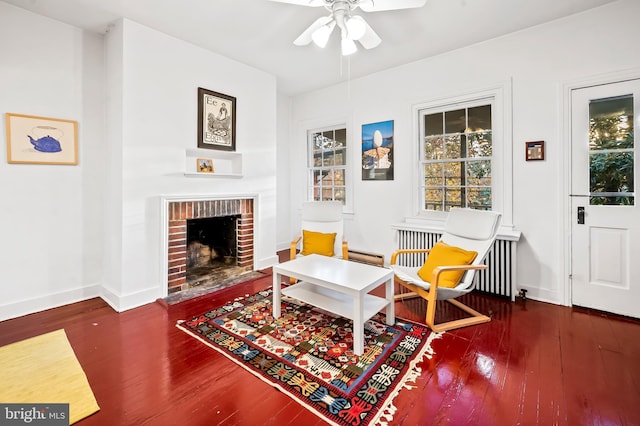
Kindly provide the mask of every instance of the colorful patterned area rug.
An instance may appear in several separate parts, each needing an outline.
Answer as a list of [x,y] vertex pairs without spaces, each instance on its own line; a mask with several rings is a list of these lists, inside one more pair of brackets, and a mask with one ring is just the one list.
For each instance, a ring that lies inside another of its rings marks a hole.
[[441,335],[430,332],[426,326],[398,319],[394,326],[386,326],[384,314],[378,314],[365,323],[365,350],[363,356],[356,356],[352,350],[352,321],[340,317],[285,296],[282,301],[282,316],[276,320],[272,316],[272,291],[269,289],[256,294],[240,298],[188,320],[178,322],[178,328],[202,341],[266,382],[279,389],[332,425],[370,425],[391,421],[395,412],[393,400],[403,388],[409,389],[422,370],[417,365],[424,357],[432,358],[431,341]]

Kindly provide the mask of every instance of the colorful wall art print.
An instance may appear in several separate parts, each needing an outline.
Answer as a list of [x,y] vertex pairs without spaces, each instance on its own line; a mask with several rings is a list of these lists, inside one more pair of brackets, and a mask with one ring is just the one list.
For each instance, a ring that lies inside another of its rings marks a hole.
[[77,121],[7,113],[6,118],[7,146],[7,155],[8,163],[78,165]]
[[362,125],[362,180],[394,180],[393,163],[394,120]]

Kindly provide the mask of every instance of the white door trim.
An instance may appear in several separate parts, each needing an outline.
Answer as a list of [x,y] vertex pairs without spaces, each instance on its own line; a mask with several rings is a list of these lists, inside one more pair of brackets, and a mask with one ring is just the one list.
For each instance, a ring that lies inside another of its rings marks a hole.
[[571,306],[571,281],[570,277],[571,267],[571,225],[572,215],[570,194],[572,166],[571,155],[571,126],[572,122],[571,109],[571,94],[575,90],[600,85],[616,83],[640,78],[640,68],[631,69],[595,75],[565,82],[562,87],[560,103],[563,109],[563,116],[560,128],[560,139],[562,143],[562,160],[557,164],[560,169],[559,174],[562,178],[562,191],[559,195],[560,197],[559,204],[561,208],[561,223],[559,240],[563,241],[560,271],[561,276],[559,282],[563,285],[562,298],[562,305]]

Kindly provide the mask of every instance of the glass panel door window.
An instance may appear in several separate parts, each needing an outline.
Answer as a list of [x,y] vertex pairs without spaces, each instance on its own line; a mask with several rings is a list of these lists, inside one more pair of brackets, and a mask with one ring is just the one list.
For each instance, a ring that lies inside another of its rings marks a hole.
[[634,123],[633,94],[610,98],[591,100],[589,104],[589,195],[590,205],[634,205]]

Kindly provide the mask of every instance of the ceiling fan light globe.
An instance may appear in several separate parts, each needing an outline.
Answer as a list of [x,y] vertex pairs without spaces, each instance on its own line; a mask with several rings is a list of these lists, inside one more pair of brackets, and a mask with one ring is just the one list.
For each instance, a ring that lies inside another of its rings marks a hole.
[[327,25],[323,25],[313,32],[312,37],[313,42],[320,48],[324,48],[327,44],[331,33],[333,29],[333,26]]
[[346,38],[342,38],[341,43],[341,52],[343,56],[348,56],[358,51],[357,47],[354,41],[350,38],[344,37]]
[[351,16],[346,22],[346,24],[349,36],[352,40],[360,40],[365,33],[367,27],[365,22],[363,18],[359,16]]

